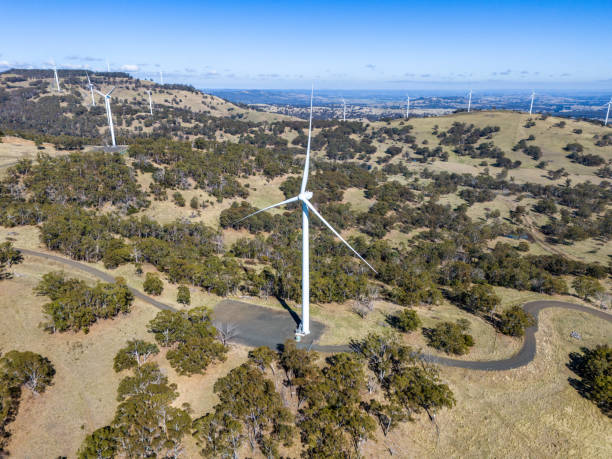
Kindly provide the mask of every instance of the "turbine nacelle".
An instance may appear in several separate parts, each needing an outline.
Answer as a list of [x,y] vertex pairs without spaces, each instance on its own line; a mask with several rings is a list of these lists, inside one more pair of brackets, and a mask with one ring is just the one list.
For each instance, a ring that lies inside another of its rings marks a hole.
[[313,197],[313,193],[309,191],[304,191],[297,196],[298,200],[302,201],[303,202],[309,201]]

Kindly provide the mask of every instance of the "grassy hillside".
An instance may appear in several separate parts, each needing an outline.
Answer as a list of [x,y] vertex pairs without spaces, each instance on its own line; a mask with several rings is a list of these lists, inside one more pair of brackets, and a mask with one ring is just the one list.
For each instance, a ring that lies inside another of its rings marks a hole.
[[[489,360],[511,357],[522,346],[522,338],[503,334],[499,324],[506,310],[534,299],[555,299],[601,308],[610,307],[612,243],[612,130],[597,124],[510,112],[496,111],[366,123],[315,120],[312,140],[313,158],[309,187],[314,193],[313,204],[379,271],[371,274],[318,224],[312,223],[312,317],[328,325],[321,344],[344,344],[372,333],[395,336],[400,344],[441,356],[449,355],[432,341],[430,331],[445,322],[463,323],[475,342],[458,360]],[[300,294],[300,221],[295,208],[278,209],[236,225],[241,216],[296,194],[303,165],[307,122],[270,117],[180,87],[165,87],[119,75],[93,77],[103,90],[118,83],[115,106],[121,139],[129,146],[120,153],[106,153],[94,147],[104,143],[104,114],[89,107],[90,99],[80,75],[65,76],[63,95],[56,96],[45,73],[20,82],[19,75],[2,74],[0,95],[10,102],[0,108],[0,131],[6,132],[0,144],[0,242],[11,241],[17,247],[73,258],[124,280],[127,285],[143,291],[147,274],[159,274],[162,284],[159,300],[185,311],[177,299],[180,285],[189,288],[192,306],[216,307],[222,298],[231,297],[278,309],[285,303],[298,310]],[[385,436],[378,426],[361,451],[367,457],[385,457],[391,451],[399,457],[486,456],[609,456],[610,419],[569,385],[568,354],[583,345],[612,344],[609,323],[570,311],[548,310],[541,316],[536,360],[525,367],[496,374],[442,367],[439,378],[454,392],[456,407],[437,411],[435,426],[423,412]],[[26,257],[22,264],[11,267],[12,278],[0,280],[0,306],[6,318],[0,328],[0,347],[26,349],[46,355],[58,369],[55,383],[41,397],[25,396],[12,428],[9,449],[16,457],[44,454],[73,456],[88,434],[113,421],[121,375],[112,370],[114,356],[129,338],[154,339],[146,327],[157,312],[136,300],[129,314],[97,321],[85,332],[48,333],[38,325],[50,319],[41,309],[50,299],[33,291],[47,272],[62,269],[56,264]],[[178,388],[174,408],[188,402],[194,419],[211,410],[218,400],[212,389],[214,382],[247,360],[248,349],[232,344],[225,362],[210,364],[202,374],[180,375],[167,358],[167,347],[152,359]],[[389,325],[403,311],[415,311],[422,323],[412,333],[400,333]],[[283,383],[283,371],[276,370],[273,385],[295,412],[295,388]],[[146,113],[149,87],[160,110],[152,120]],[[185,456],[195,457],[199,450],[193,437],[184,436]],[[371,394],[363,382],[358,400],[383,399],[382,391]],[[284,455],[297,456],[305,445],[280,448]],[[67,275],[93,283],[93,279],[68,270]],[[25,108],[43,111],[27,116],[15,116]],[[244,443],[240,454],[260,457]],[[53,107],[62,109],[61,117],[51,116]],[[584,282],[600,287],[586,292]],[[569,336],[577,330],[581,341]]]

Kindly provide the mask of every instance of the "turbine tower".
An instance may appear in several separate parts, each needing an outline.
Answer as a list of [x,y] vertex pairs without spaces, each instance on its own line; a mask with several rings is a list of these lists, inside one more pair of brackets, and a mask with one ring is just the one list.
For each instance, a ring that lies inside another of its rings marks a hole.
[[346,102],[344,98],[343,99],[343,120],[345,123],[346,119]]
[[86,73],[88,84],[89,89],[90,89],[92,101],[92,106],[96,106],[95,102],[94,91],[94,86],[91,82],[87,72]]
[[409,119],[410,107],[410,96],[407,96],[407,102],[405,118],[408,119]]
[[469,113],[471,110],[472,91],[471,88],[469,92],[468,105],[467,112]]
[[112,92],[116,89],[114,87],[106,94],[105,94],[97,90],[95,91],[99,94],[104,97],[107,117],[108,122],[111,136],[112,144],[113,148],[116,146],[114,130],[112,115],[110,101]]
[[532,92],[531,99],[530,107],[529,111],[529,115],[532,115],[533,105],[534,104],[535,92]]
[[110,66],[109,61],[110,60],[106,59],[107,68],[107,72],[111,73],[110,72]]
[[153,113],[153,106],[152,101],[151,92],[152,91],[148,90],[149,102],[150,114],[152,117]]
[[57,68],[55,62],[56,61],[53,61],[54,75],[55,80],[58,93],[59,92],[61,92],[57,70]]
[[160,84],[163,85],[164,85],[163,78],[163,74],[162,70],[159,71],[160,79]]
[[607,126],[609,116],[612,103],[612,98],[611,98],[607,105],[607,111],[605,119],[604,126]]
[[313,193],[306,190],[309,170],[311,137],[312,128],[313,98],[313,92],[311,92],[311,97],[308,140],[307,144],[306,157],[300,191],[299,195],[269,206],[250,214],[235,222],[234,224],[238,223],[252,216],[270,209],[295,202],[300,202],[302,210],[302,316],[301,323],[296,330],[296,340],[310,333],[309,322],[309,301],[310,297],[309,286],[309,213],[311,212],[337,237],[363,262],[376,273],[375,269],[344,239],[340,235],[323,217],[316,209],[310,201],[313,197]]

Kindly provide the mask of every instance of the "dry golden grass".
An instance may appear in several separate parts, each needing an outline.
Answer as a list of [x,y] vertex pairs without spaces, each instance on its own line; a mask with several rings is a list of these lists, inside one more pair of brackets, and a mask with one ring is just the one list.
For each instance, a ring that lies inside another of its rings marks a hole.
[[39,152],[47,153],[51,156],[55,156],[68,153],[67,152],[56,150],[52,144],[47,143],[43,143],[44,149],[39,151],[34,142],[17,137],[11,136],[5,136],[0,141],[0,177],[4,174],[7,168],[22,159],[28,159],[35,160]]
[[[440,434],[424,415],[415,422],[405,424],[384,439],[379,431],[378,442],[368,442],[364,452],[366,457],[388,457],[388,446],[393,446],[395,457],[410,458],[430,457],[435,458],[458,457],[530,457],[537,458],[560,457],[611,457],[612,446],[609,440],[612,435],[612,421],[604,416],[594,405],[580,396],[569,384],[567,378],[574,375],[564,366],[568,360],[568,354],[579,347],[612,342],[612,329],[610,325],[585,314],[558,310],[545,310],[541,316],[540,328],[537,334],[537,355],[533,363],[519,369],[502,372],[484,372],[442,367],[442,376],[450,385],[458,402],[454,409],[441,411],[436,418]],[[583,341],[576,341],[568,336],[573,329],[582,333]]]
[[24,263],[14,267],[15,277],[1,282],[0,308],[4,317],[0,326],[0,347],[5,352],[12,349],[33,351],[50,358],[56,370],[53,385],[40,395],[34,396],[26,390],[15,422],[9,426],[12,433],[8,448],[14,457],[43,457],[73,456],[88,432],[110,422],[114,414],[116,391],[120,377],[112,369],[112,360],[117,350],[124,345],[126,340],[137,337],[146,338],[146,324],[157,312],[150,306],[135,302],[131,313],[93,326],[89,334],[79,333],[49,334],[37,326],[44,320],[41,307],[47,300],[34,294],[32,290],[46,272],[63,269],[69,275],[91,281],[95,281],[78,271],[68,271],[63,265],[35,258],[25,257]]
[[[610,446],[603,440],[610,431],[610,423],[588,402],[577,395],[567,382],[568,371],[564,366],[569,349],[575,349],[578,344],[567,337],[572,329],[582,333],[584,345],[610,341],[610,326],[584,314],[555,310],[543,312],[538,339],[538,355],[535,362],[523,369],[500,373],[486,373],[444,368],[443,375],[455,392],[458,403],[456,409],[439,413],[440,439],[436,440],[435,430],[425,418],[403,426],[384,440],[380,434],[378,443],[369,442],[365,448],[366,457],[385,457],[385,443],[393,442],[398,457],[481,456],[564,456],[568,454],[603,457]],[[0,303],[5,319],[0,327],[0,346],[4,349],[29,349],[49,357],[57,368],[55,384],[39,397],[25,396],[18,416],[12,427],[14,433],[9,446],[15,457],[36,457],[41,450],[52,457],[63,455],[72,456],[88,432],[109,422],[114,414],[116,387],[122,376],[112,372],[112,358],[126,340],[136,337],[153,340],[146,332],[146,324],[156,313],[156,309],[136,303],[133,312],[126,316],[95,325],[90,333],[50,335],[36,326],[43,319],[40,307],[45,300],[32,294],[32,288],[46,271],[61,269],[63,265],[26,257],[25,263],[16,267],[17,277],[3,282]],[[384,330],[385,314],[401,309],[389,303],[377,302],[375,311],[363,321],[350,311],[350,305],[313,305],[313,317],[326,323],[329,328],[321,341],[325,344],[334,344],[361,337],[373,330]],[[416,307],[426,326],[445,320],[469,319],[477,343],[466,359],[492,359],[508,357],[519,348],[520,341],[497,335],[487,323],[448,304],[430,308]],[[245,360],[247,349],[233,345],[227,361],[213,366],[202,376],[183,377],[175,374],[161,355],[156,358],[171,380],[177,383],[180,396],[175,404],[190,403],[195,417],[209,411],[216,402],[212,389],[214,381]],[[505,306],[544,297],[536,294],[497,288]],[[36,228],[20,228],[17,236],[19,245],[34,248],[38,245]],[[139,286],[143,278],[133,274],[133,267],[123,267],[111,272],[127,277],[129,285]],[[192,305],[214,304],[218,298],[192,290]],[[425,347],[423,337],[418,332],[405,336],[406,342],[415,347]],[[171,303],[176,297],[176,286],[167,285],[160,299]],[[198,450],[192,438],[185,440],[187,457],[195,457]],[[589,439],[588,450],[576,449],[583,438]],[[259,299],[256,303],[272,305],[275,301]],[[14,308],[15,298],[19,298],[19,308]],[[69,275],[84,277],[76,270]]]

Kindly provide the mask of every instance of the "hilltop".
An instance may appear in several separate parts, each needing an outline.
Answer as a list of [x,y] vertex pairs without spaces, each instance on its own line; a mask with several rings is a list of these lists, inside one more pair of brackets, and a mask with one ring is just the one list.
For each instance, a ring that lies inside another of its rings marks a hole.
[[[215,96],[206,94],[188,85],[172,84],[161,85],[148,80],[141,80],[122,72],[87,72],[96,89],[104,93],[115,87],[111,101],[112,110],[118,137],[146,135],[171,135],[175,133],[188,139],[198,127],[203,130],[222,130],[222,126],[217,126],[218,120],[227,120],[221,123],[231,130],[232,122],[238,120],[248,123],[272,122],[290,118],[280,115],[268,114],[233,104]],[[95,93],[96,107],[92,106],[91,94],[87,85],[86,70],[58,70],[61,92],[57,92],[52,70],[34,70],[12,69],[0,73],[0,123],[4,128],[41,134],[76,136],[102,142],[106,141],[107,127],[102,97]],[[150,117],[148,91],[150,91],[154,107],[154,116]]]

